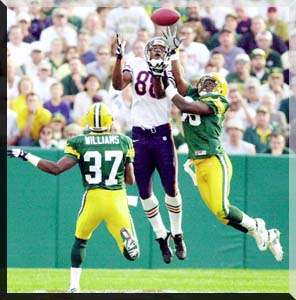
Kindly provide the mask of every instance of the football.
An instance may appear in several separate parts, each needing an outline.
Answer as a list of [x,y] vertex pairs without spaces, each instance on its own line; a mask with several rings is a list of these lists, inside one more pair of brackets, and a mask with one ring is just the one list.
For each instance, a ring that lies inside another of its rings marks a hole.
[[164,26],[169,26],[174,24],[179,20],[180,16],[180,14],[175,10],[164,8],[159,8],[153,12],[151,16],[151,20],[157,25]]

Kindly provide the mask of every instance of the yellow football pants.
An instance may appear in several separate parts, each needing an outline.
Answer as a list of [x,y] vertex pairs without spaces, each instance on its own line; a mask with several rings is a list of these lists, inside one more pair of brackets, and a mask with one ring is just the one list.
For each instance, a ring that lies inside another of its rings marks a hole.
[[134,229],[128,206],[126,190],[115,190],[93,189],[85,192],[83,196],[82,203],[76,225],[75,236],[80,239],[89,240],[94,230],[99,226],[102,221],[106,221],[107,228],[115,240],[121,252],[123,252],[124,245],[120,233],[121,228],[126,228],[134,236]]
[[232,175],[232,165],[226,153],[222,154],[214,155],[208,158],[201,159],[197,159],[193,161],[195,168],[195,172],[198,188],[202,199],[211,211],[222,223],[227,224],[228,222],[226,218],[229,213],[229,202],[228,198],[230,190],[230,183]]

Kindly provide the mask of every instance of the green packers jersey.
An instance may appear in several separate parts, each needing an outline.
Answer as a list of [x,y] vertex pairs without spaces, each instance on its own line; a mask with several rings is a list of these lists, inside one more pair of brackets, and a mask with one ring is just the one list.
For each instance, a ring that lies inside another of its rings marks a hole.
[[116,190],[125,188],[124,175],[125,177],[125,167],[126,163],[132,162],[134,157],[134,151],[131,139],[125,135],[119,134],[89,132],[87,133],[76,136],[68,140],[64,151],[66,155],[78,160],[82,177],[83,184],[86,189],[90,189],[99,188],[111,190]]
[[206,157],[217,154],[223,153],[223,149],[220,142],[220,136],[224,119],[224,114],[229,106],[227,99],[225,97],[218,94],[210,93],[200,96],[198,96],[197,90],[190,86],[186,94],[186,99],[192,101],[200,101],[208,105],[213,110],[213,114],[205,115],[198,115],[183,113],[182,116],[183,126],[185,138],[189,149],[189,158],[194,159]]

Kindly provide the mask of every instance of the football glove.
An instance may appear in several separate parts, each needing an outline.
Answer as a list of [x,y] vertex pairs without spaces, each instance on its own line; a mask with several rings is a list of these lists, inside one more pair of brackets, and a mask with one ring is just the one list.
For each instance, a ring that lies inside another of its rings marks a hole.
[[122,59],[123,56],[125,51],[126,41],[120,39],[118,34],[116,34],[116,55],[118,59]]
[[24,149],[18,148],[14,148],[10,150],[7,150],[7,155],[10,157],[15,158],[19,158],[25,161],[29,160],[27,158],[28,153],[23,150]]
[[147,62],[150,70],[154,76],[161,76],[165,73],[164,72],[168,65],[164,60],[160,59],[152,59],[148,61]]
[[168,26],[166,32],[163,32],[163,37],[170,50],[170,54],[175,54],[177,49],[178,49],[182,41],[182,40],[177,37],[177,28],[178,27],[174,26],[171,31],[171,27]]

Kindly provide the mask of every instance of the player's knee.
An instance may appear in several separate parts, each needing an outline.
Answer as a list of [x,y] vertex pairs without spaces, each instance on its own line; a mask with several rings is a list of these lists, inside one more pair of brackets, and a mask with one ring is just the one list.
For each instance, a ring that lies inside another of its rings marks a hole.
[[165,202],[167,209],[171,212],[176,213],[180,213],[182,208],[182,201],[181,194],[178,192],[176,196],[172,197],[166,194],[165,197]]

